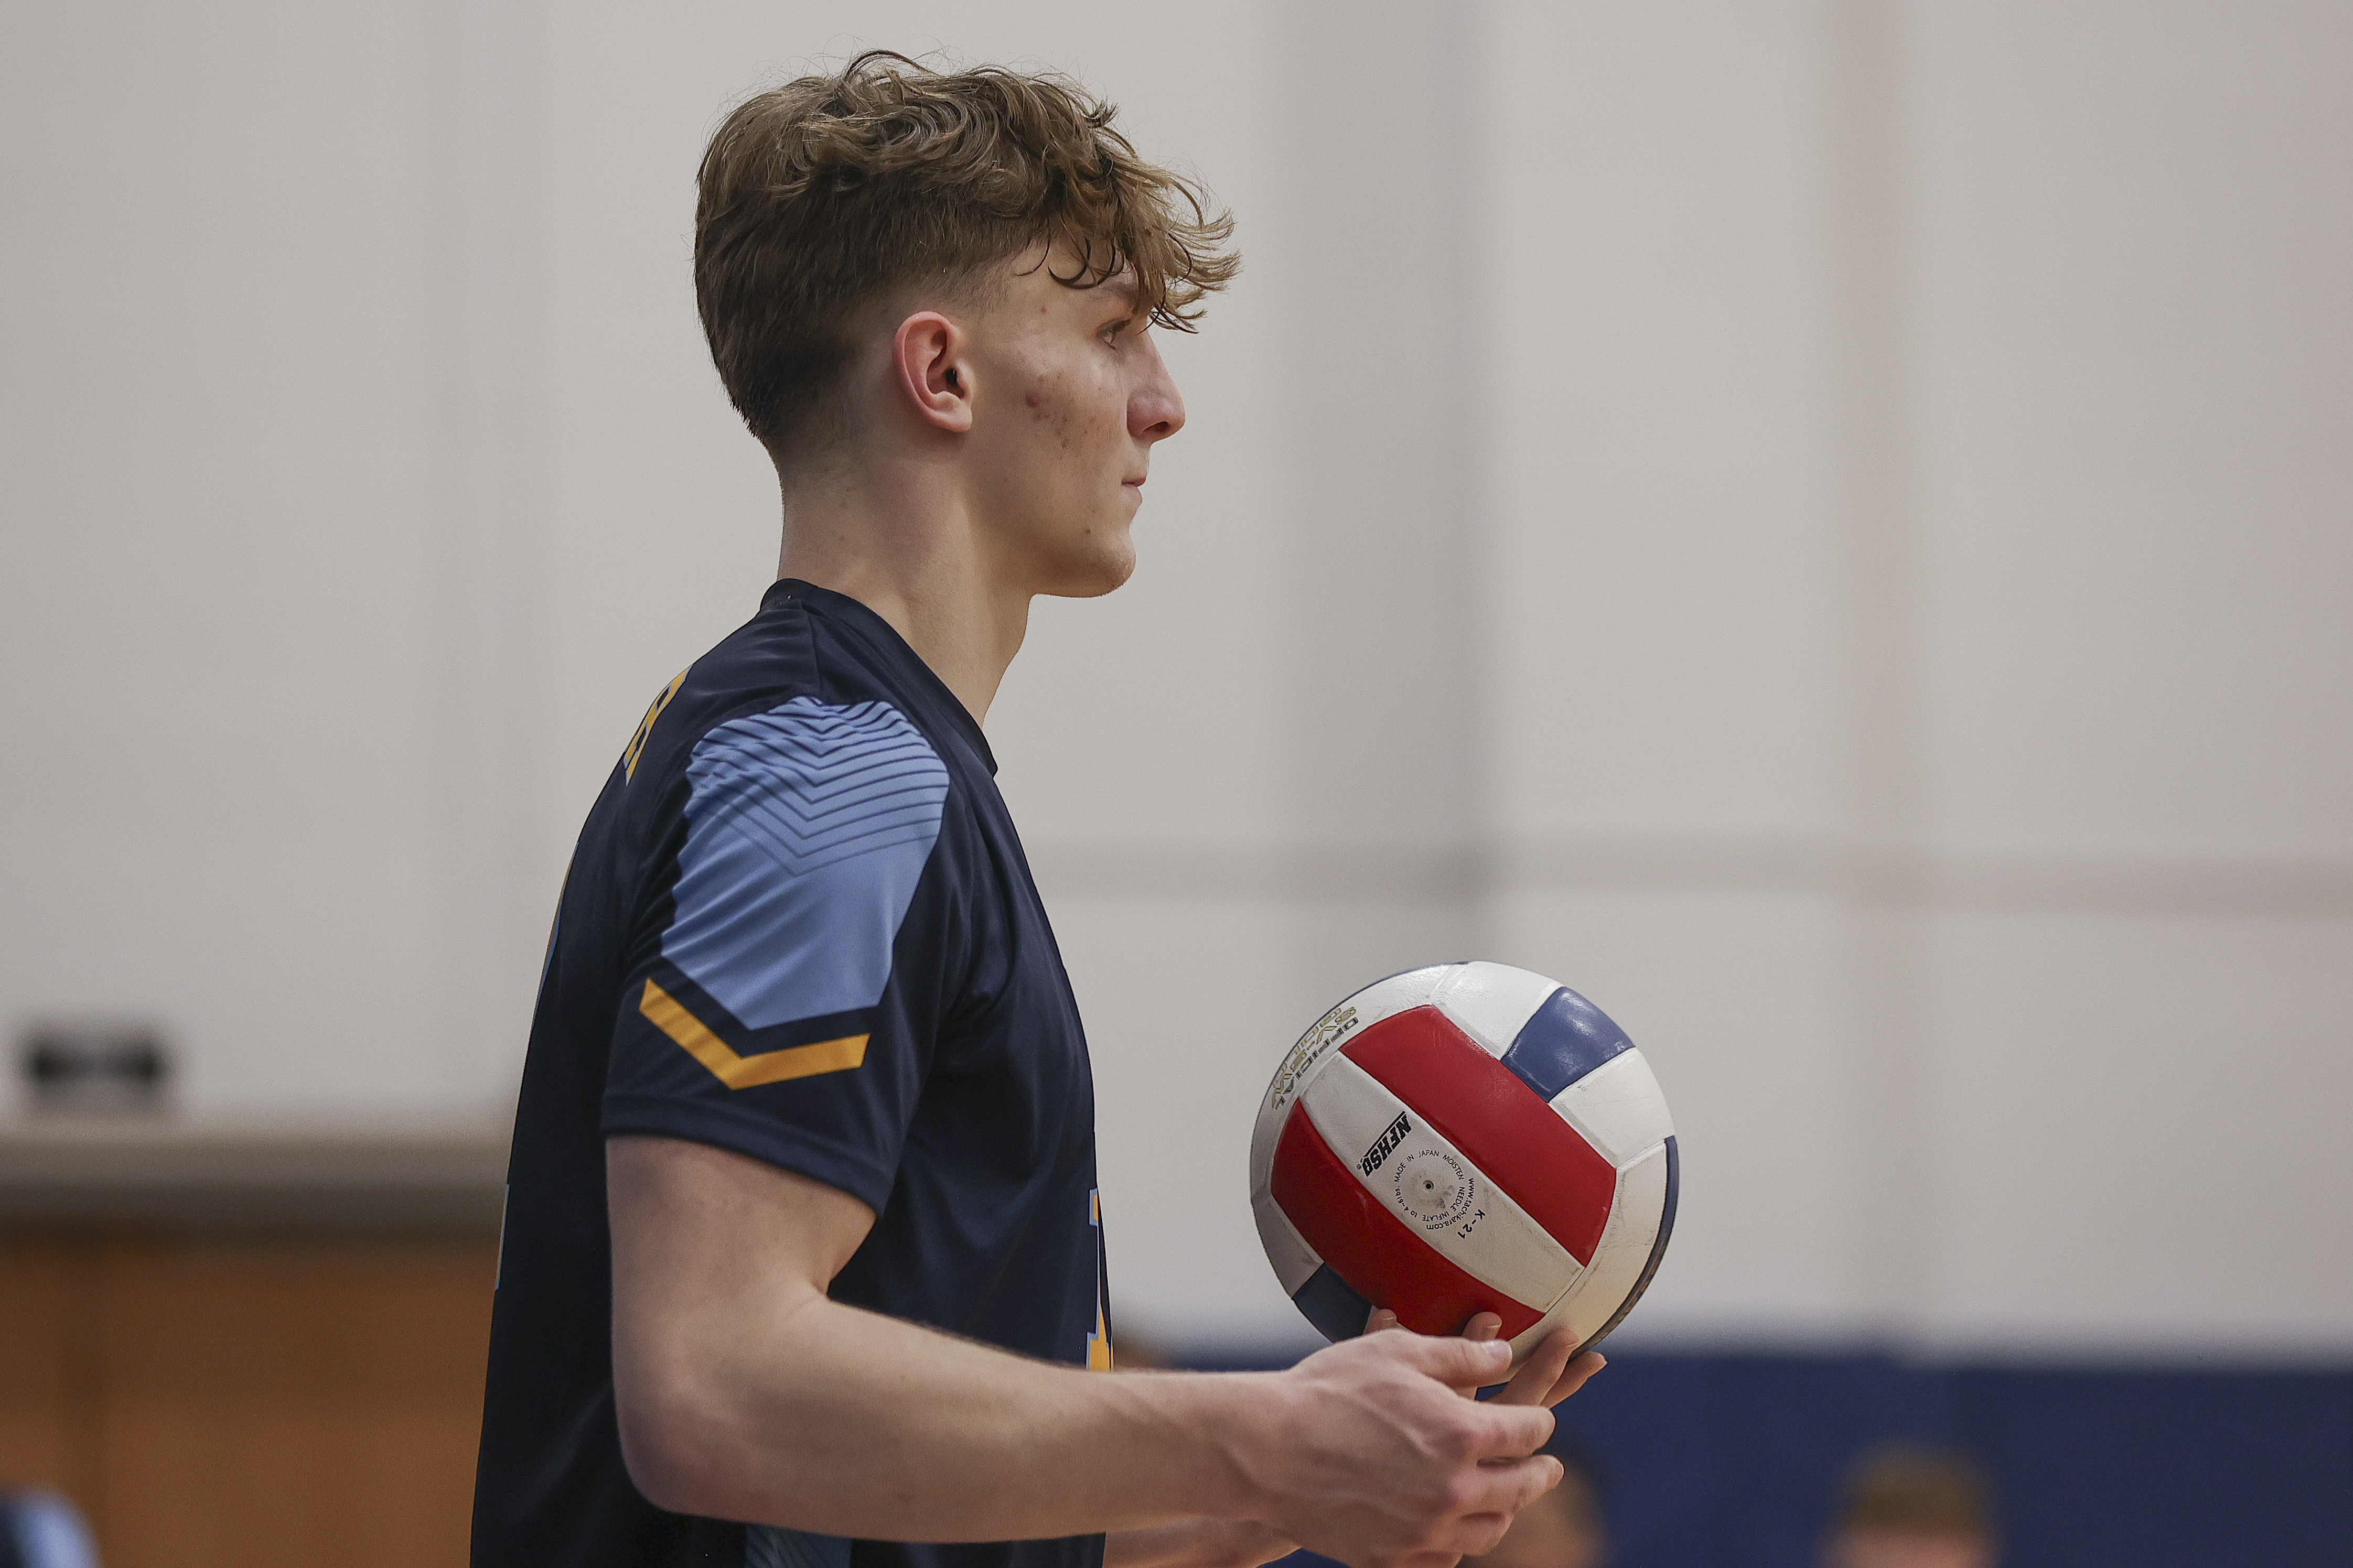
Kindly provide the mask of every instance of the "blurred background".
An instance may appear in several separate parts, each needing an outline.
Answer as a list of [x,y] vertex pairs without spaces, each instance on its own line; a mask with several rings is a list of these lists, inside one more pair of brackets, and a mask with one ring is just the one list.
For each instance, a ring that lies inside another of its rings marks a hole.
[[1810,1564],[1850,1464],[1891,1439],[1944,1445],[1983,1467],[2009,1564],[2353,1563],[2353,10],[2287,0],[1665,0],[1657,4],[608,4],[587,0],[401,0],[375,6],[124,2],[1,12],[0,653],[13,686],[0,829],[0,1018],[15,1034],[0,1173],[0,1479],[54,1489],[89,1519],[107,1564],[453,1562],[462,1553],[504,1142],[541,947],[573,835],[649,697],[755,607],[776,558],[774,479],[708,367],[688,275],[694,164],[715,121],[744,93],[871,46],[1068,69],[1113,100],[1144,152],[1193,168],[1237,213],[1247,272],[1195,337],[1166,340],[1192,423],[1156,459],[1136,580],[1108,601],[1043,604],[988,726],[1094,1041],[1119,1331],[1179,1363],[1276,1365],[1314,1342],[1261,1258],[1243,1190],[1248,1125],[1275,1058],[1333,1000],[1392,969],[1479,955],[1558,975],[1641,1042],[1674,1104],[1685,1167],[1673,1248],[1576,1414],[1620,1564]]

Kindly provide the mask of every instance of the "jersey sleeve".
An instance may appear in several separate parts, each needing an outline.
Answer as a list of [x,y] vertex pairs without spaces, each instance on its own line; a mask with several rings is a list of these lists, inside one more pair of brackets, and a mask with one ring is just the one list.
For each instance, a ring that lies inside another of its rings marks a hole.
[[620,1000],[605,1098],[606,1133],[656,1133],[714,1144],[802,1173],[882,1208],[947,1004],[951,915],[927,870],[938,847],[950,774],[928,742],[896,708],[879,700],[836,707],[805,697],[714,727],[694,746],[685,768],[684,826],[670,889],[649,904]]

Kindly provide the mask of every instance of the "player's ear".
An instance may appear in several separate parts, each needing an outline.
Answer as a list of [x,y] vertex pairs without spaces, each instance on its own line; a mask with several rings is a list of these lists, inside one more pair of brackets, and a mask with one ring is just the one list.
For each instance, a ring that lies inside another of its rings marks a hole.
[[972,375],[966,336],[955,321],[935,311],[922,311],[904,319],[898,328],[892,342],[893,377],[899,389],[924,421],[942,430],[963,433],[972,426]]

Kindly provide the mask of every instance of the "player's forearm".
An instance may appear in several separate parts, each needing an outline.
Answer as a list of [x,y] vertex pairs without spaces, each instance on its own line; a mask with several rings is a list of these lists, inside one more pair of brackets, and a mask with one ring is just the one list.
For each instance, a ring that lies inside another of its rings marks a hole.
[[1283,1391],[1273,1376],[1096,1373],[1031,1362],[817,1297],[780,1306],[767,1324],[709,1321],[681,1326],[658,1346],[617,1344],[616,1371],[625,1449],[638,1486],[666,1509],[858,1537],[940,1542],[1038,1538],[1162,1524],[1198,1516],[1242,1518],[1253,1502],[1233,1438],[1265,1424]]
[[1213,1519],[1191,1519],[1167,1524],[1133,1528],[1111,1532],[1105,1539],[1103,1568],[1253,1568],[1294,1551],[1296,1545],[1266,1526],[1252,1521]]

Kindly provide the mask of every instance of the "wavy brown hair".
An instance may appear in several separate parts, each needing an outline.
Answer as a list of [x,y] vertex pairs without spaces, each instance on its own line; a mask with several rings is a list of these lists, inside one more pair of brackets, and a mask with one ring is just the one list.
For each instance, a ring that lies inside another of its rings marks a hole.
[[720,125],[701,165],[693,259],[699,311],[723,383],[754,435],[777,452],[806,438],[853,354],[859,314],[895,292],[927,282],[967,303],[985,294],[992,268],[1045,241],[1073,259],[1056,281],[1083,289],[1132,272],[1139,311],[1159,326],[1191,331],[1205,293],[1222,288],[1239,272],[1229,218],[1198,184],[1143,160],[1113,124],[1116,110],[1065,78],[987,67],[944,73],[890,51],[868,51],[831,76],[803,78],[744,101]]

